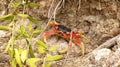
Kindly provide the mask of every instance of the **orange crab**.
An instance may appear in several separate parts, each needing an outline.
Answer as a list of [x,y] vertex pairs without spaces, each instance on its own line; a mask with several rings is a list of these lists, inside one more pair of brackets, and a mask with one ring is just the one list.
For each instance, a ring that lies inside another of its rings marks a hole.
[[[82,33],[81,32],[71,31],[72,30],[68,28],[53,21],[52,21],[48,23],[48,27],[49,25],[53,27],[53,30],[45,31],[43,34],[42,38],[45,43],[47,43],[46,38],[46,36],[57,35],[58,35],[64,38],[69,41],[69,44],[71,48],[72,46],[72,42],[73,42],[81,47],[82,53],[82,55],[84,55],[85,49],[83,42],[79,39],[82,38],[86,39],[89,43],[90,42],[88,38],[86,36],[82,35]],[[62,53],[67,51],[69,49],[67,48],[62,51],[60,52]]]

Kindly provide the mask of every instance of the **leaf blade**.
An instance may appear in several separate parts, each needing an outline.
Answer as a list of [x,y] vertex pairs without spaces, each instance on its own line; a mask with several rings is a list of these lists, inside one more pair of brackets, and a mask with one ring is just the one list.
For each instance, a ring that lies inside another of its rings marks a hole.
[[17,64],[15,59],[13,59],[11,65],[12,67],[16,67],[16,63]]
[[15,49],[15,56],[16,62],[20,65],[18,66],[22,67],[22,63],[20,57],[20,55],[17,49]]
[[25,61],[28,57],[28,50],[23,50],[21,54],[21,60],[24,64]]
[[0,24],[0,30],[11,30],[11,27],[2,25],[2,27]]
[[38,58],[29,58],[31,59],[27,59],[26,62],[29,66],[30,64],[30,67],[38,67],[34,64],[42,59]]
[[0,16],[0,19],[6,20],[10,20],[14,18],[14,15],[12,14],[7,14],[9,15]]
[[36,34],[42,32],[43,29],[39,28],[40,29],[35,29],[33,32],[33,34]]
[[58,49],[60,47],[58,46],[53,46],[53,47],[48,50],[50,51],[54,51]]
[[29,16],[27,18],[32,22],[36,24],[40,22],[36,19]]
[[51,67],[52,63],[53,62],[49,62],[49,63],[44,66],[46,67]]
[[34,52],[32,48],[32,47],[27,39],[26,40],[27,44],[29,47],[29,52],[31,57],[34,58],[35,57]]
[[27,14],[16,14],[19,16],[25,18],[29,17],[28,16]]
[[53,61],[58,60],[64,57],[61,55],[55,55],[53,56],[49,54],[47,54],[47,59],[45,60],[49,61]]

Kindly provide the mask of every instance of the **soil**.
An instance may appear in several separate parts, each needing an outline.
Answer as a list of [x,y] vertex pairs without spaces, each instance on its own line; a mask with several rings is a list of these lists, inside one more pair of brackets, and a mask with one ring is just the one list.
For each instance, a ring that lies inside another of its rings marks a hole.
[[[50,16],[55,16],[54,15],[54,10],[60,1],[61,1],[61,3],[57,9],[56,12],[55,18],[53,17],[51,19],[67,27],[72,29],[74,31],[82,31],[84,35],[88,37],[90,39],[90,43],[87,43],[87,41],[83,39],[80,39],[84,42],[85,46],[85,56],[90,53],[95,49],[108,40],[120,34],[120,1],[118,0],[61,0],[63,1],[59,0],[34,0],[33,2],[39,3],[42,5],[39,7],[29,7],[28,10],[29,10],[28,13],[29,15],[34,17],[38,19],[43,23],[35,26],[40,27],[45,27],[47,23],[50,19]],[[81,50],[75,43],[71,50],[68,51],[68,54],[63,54],[65,58],[55,62],[55,64],[53,64],[53,67],[119,67],[120,65],[119,61],[115,60],[115,58],[116,54],[118,59],[119,58],[119,47],[118,47],[120,44],[118,41],[117,44],[116,44],[109,48],[106,48],[107,51],[102,51],[105,52],[109,51],[107,56],[106,53],[105,53],[105,57],[101,59],[98,62],[95,58],[96,56],[96,52],[94,57],[93,55],[87,60],[85,59],[89,57],[83,57],[81,53]],[[68,46],[68,42],[62,38],[61,38],[57,36],[53,36],[48,38],[48,43],[50,44],[61,45],[59,46],[64,47]],[[1,7],[0,8],[0,15],[4,15],[11,12],[10,9],[12,8],[8,7],[8,5],[9,1],[5,0],[1,0],[0,3]],[[5,46],[6,43],[9,38],[10,37],[6,36],[1,37],[3,35],[0,35],[0,54],[4,50]],[[6,57],[2,56],[7,59],[0,59],[0,67],[9,67],[8,62],[7,64],[8,60],[9,60],[7,55],[4,56]],[[7,22],[0,20],[0,24],[4,26]],[[106,65],[103,65],[105,61],[106,63],[107,61]],[[53,1],[53,6],[51,6],[51,5]],[[6,32],[4,33],[10,33],[8,32],[4,31]],[[112,65],[109,65],[113,63],[114,63],[114,64]],[[115,61],[116,63],[116,65],[115,65]],[[7,62],[2,62],[5,61]],[[117,64],[118,62],[118,66]]]

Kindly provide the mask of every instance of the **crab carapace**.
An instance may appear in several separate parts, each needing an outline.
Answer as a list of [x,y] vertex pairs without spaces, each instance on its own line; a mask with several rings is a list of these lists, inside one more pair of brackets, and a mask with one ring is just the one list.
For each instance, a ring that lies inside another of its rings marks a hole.
[[58,30],[60,30],[65,33],[70,32],[71,32],[71,29],[66,27],[63,25],[58,25]]

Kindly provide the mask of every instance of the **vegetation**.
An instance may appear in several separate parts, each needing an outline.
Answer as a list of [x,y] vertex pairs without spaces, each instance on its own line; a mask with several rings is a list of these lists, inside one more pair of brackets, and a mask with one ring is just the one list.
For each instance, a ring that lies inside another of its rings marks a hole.
[[[25,21],[23,20],[28,19],[30,19],[28,20],[34,23],[39,23],[41,22],[36,19],[32,17],[27,14],[27,10],[25,10],[29,7],[41,6],[38,4],[30,2],[30,0],[25,0],[27,1],[21,0],[15,1],[11,0],[10,4],[8,5],[13,7],[13,12],[10,13],[6,15],[0,17],[2,19],[6,21],[7,21],[11,22],[6,26],[0,26],[0,30],[6,30],[11,32],[11,34],[10,38],[8,42],[8,46],[7,44],[6,49],[4,52],[5,53],[7,52],[10,56],[10,63],[12,67],[18,67],[16,66],[23,67],[29,66],[32,67],[37,67],[36,62],[41,62],[42,67],[50,67],[53,61],[60,59],[64,56],[60,55],[55,55],[49,54],[53,51],[55,51],[60,47],[56,46],[55,46],[51,48],[49,47],[43,42],[34,37],[34,35],[39,34],[42,30],[41,28],[35,29],[34,28],[32,25],[32,23],[28,23],[27,25],[24,25]],[[40,55],[42,55],[41,57],[37,57],[33,54],[35,54],[35,51],[32,45],[33,45],[34,42],[36,45],[37,51],[38,51]],[[21,11],[19,9],[19,5],[20,7],[22,4],[23,11],[22,9],[22,14]],[[24,40],[26,44],[23,45],[26,47],[23,47],[22,41]],[[20,26],[16,24],[19,24],[17,23],[20,18],[21,20],[20,22],[19,20]]]

